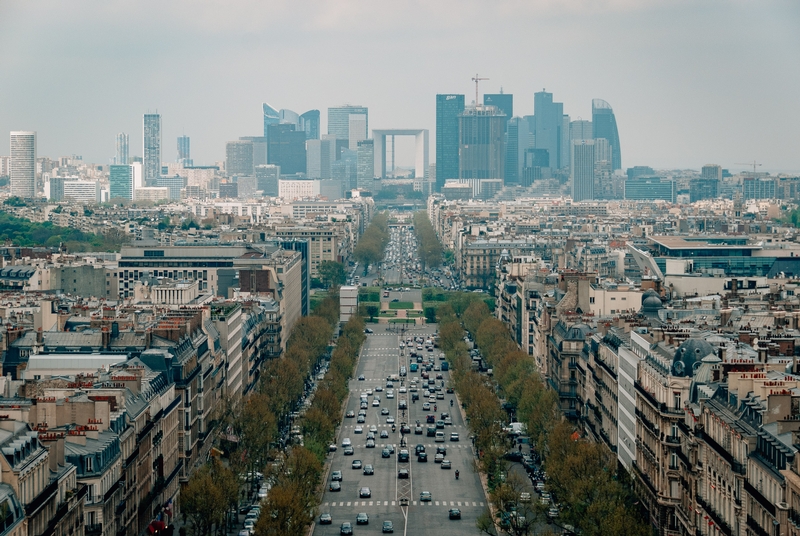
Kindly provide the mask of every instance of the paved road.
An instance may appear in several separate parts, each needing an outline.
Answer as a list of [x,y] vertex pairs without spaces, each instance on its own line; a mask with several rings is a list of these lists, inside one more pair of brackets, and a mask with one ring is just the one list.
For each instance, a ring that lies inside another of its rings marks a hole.
[[[422,410],[422,400],[412,404],[410,393],[400,393],[401,384],[394,383],[395,399],[387,399],[386,378],[398,373],[401,363],[408,364],[408,357],[402,356],[399,347],[400,333],[395,333],[396,327],[373,326],[375,333],[367,336],[356,376],[364,375],[365,381],[353,380],[350,385],[351,393],[346,409],[358,413],[361,392],[380,386],[385,390],[375,393],[382,400],[377,408],[372,405],[373,396],[369,396],[369,405],[363,434],[355,434],[356,418],[346,418],[338,438],[339,449],[332,455],[332,470],[341,470],[343,474],[342,492],[325,492],[319,512],[331,513],[333,525],[316,525],[314,535],[336,535],[343,520],[353,522],[355,534],[380,534],[383,520],[393,521],[395,533],[410,535],[424,534],[431,529],[438,536],[478,534],[474,521],[485,510],[486,502],[478,476],[472,469],[473,452],[468,432],[459,412],[451,410],[448,400],[454,396],[445,394],[445,400],[437,400],[438,412],[449,411],[454,424],[443,429],[448,439],[452,431],[459,434],[460,442],[434,443],[434,438],[413,434],[415,421],[420,419],[424,432],[427,412]],[[397,403],[406,396],[409,409],[405,416],[413,431],[406,439],[411,453],[410,464],[400,465],[397,458],[401,443],[400,426],[394,434],[379,410],[386,407],[399,424],[403,419]],[[437,445],[445,445],[452,470],[442,469],[434,460]],[[354,458],[374,466],[375,474],[369,477],[350,467]],[[365,448],[366,434],[372,424],[378,428],[376,448]],[[430,460],[426,463],[417,462],[413,449],[417,443],[424,444]],[[437,325],[426,325],[406,330],[405,336],[433,333]],[[344,456],[341,444],[344,438],[350,438],[355,451],[353,456]],[[362,511],[370,516],[369,526],[355,526],[355,518]],[[380,456],[384,444],[394,445],[395,452],[388,460]],[[448,520],[449,508],[461,508],[462,520]],[[396,478],[400,467],[409,468],[411,478],[407,480]],[[372,496],[366,499],[359,498],[359,489],[365,486],[371,488]],[[431,503],[420,503],[419,496],[422,491],[432,492]],[[409,388],[411,378],[420,374],[411,372],[401,386]],[[400,498],[405,494],[409,499],[409,507],[400,507]],[[379,439],[380,430],[388,430],[389,439]],[[460,469],[460,480],[456,482],[454,475],[456,469]],[[433,353],[424,352],[429,356],[438,356],[438,349]],[[448,379],[448,372],[443,372],[444,382]],[[422,399],[422,385],[418,391]]]

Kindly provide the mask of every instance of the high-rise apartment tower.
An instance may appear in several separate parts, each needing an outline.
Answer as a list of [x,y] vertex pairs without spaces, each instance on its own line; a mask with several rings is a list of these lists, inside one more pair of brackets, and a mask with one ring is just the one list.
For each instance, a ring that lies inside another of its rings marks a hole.
[[12,196],[24,198],[35,198],[37,145],[36,132],[32,131],[10,131],[10,149],[11,153],[10,166],[10,184]]

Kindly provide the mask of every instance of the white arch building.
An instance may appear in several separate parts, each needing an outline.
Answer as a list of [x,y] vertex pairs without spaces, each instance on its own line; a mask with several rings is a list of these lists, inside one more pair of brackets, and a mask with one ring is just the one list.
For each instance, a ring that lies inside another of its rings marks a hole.
[[419,179],[423,178],[428,179],[429,153],[429,131],[426,129],[386,129],[384,130],[373,130],[375,169],[376,173],[381,179],[386,178],[386,156],[387,152],[386,141],[387,136],[391,138],[391,149],[392,157],[394,160],[394,136],[414,136],[415,140],[415,177]]

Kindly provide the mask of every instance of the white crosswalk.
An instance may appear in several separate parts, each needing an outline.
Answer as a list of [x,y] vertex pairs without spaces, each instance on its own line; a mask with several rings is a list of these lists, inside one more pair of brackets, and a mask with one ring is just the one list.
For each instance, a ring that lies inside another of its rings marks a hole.
[[[486,503],[475,501],[423,501],[411,501],[411,506],[431,506],[454,507],[484,507]],[[323,507],[330,507],[373,506],[396,506],[398,502],[394,501],[334,501],[321,503]]]

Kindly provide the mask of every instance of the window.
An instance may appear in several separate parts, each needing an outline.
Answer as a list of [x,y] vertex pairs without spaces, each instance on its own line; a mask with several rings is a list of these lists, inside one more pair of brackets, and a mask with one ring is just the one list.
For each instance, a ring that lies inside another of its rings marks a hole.
[[91,457],[87,457],[86,459],[85,457],[85,468],[86,472],[93,472],[93,460]]
[[590,297],[590,304],[594,304],[595,302],[595,297]]

